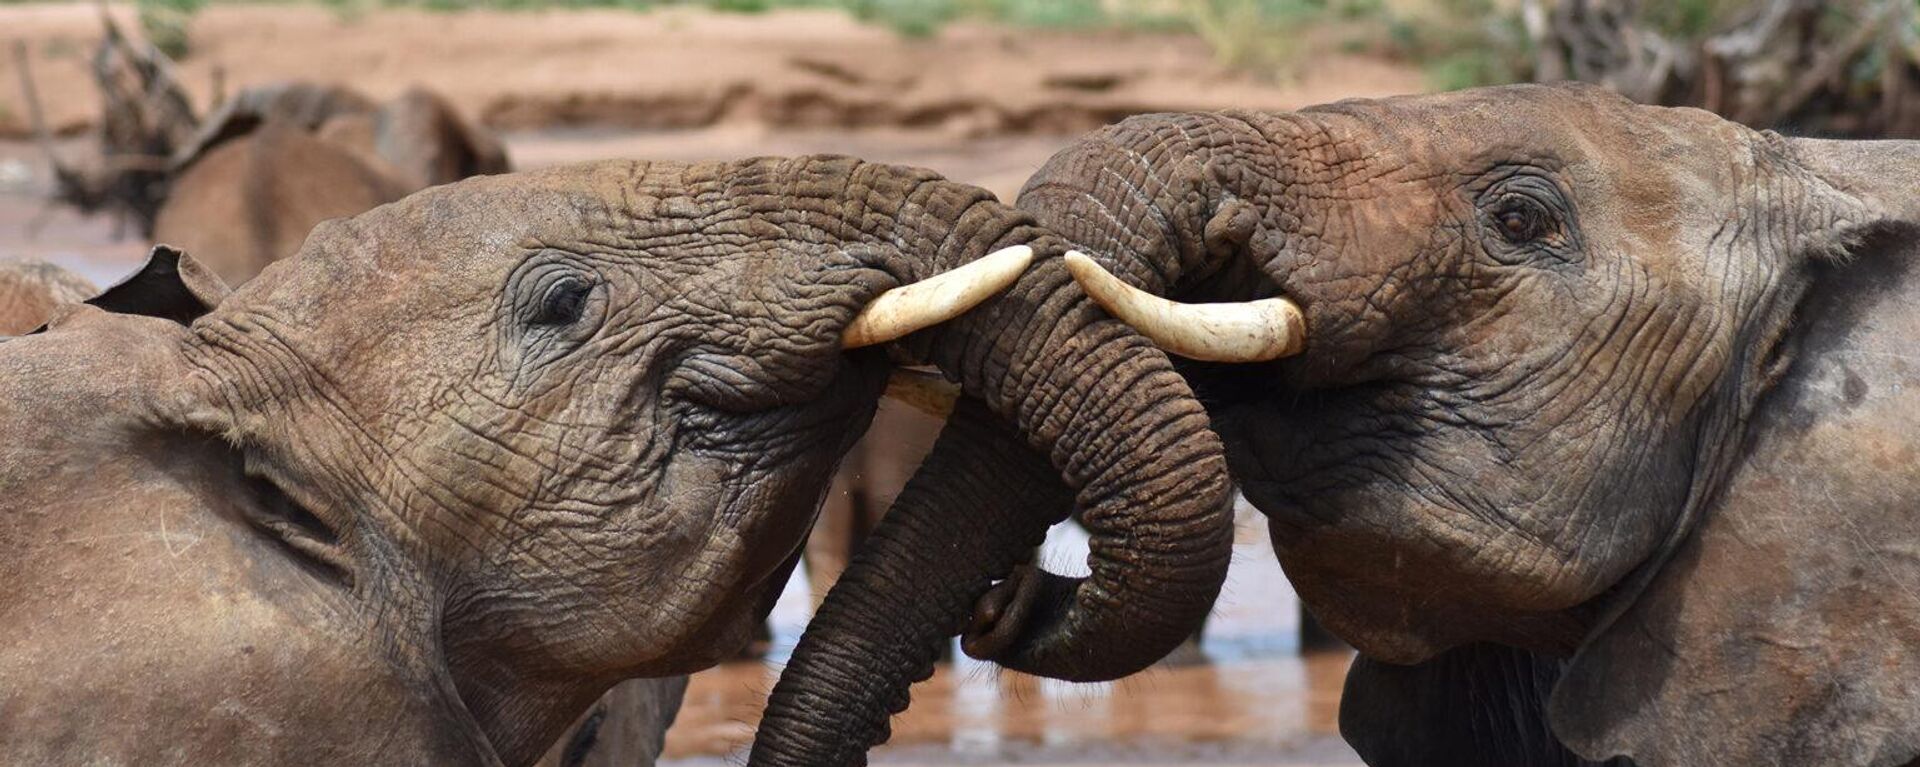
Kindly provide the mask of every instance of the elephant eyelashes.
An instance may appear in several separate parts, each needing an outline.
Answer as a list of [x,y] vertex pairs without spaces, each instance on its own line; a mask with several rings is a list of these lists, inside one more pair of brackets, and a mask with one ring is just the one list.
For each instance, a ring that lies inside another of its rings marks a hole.
[[570,276],[558,281],[548,287],[530,320],[530,324],[541,326],[562,326],[574,324],[580,320],[584,313],[594,285],[586,280]]
[[1500,230],[1500,236],[1512,244],[1525,244],[1549,235],[1557,228],[1553,222],[1553,215],[1541,204],[1522,194],[1507,194],[1494,209],[1494,229]]
[[1481,194],[1479,205],[1484,224],[1496,236],[1489,238],[1487,246],[1490,255],[1502,263],[1517,264],[1538,259],[1564,261],[1573,260],[1576,251],[1570,205],[1558,185],[1549,178],[1529,173],[1520,173],[1503,178]]
[[1523,204],[1511,204],[1496,214],[1496,220],[1502,236],[1510,243],[1519,244],[1537,239],[1548,230],[1545,212],[1536,205]]

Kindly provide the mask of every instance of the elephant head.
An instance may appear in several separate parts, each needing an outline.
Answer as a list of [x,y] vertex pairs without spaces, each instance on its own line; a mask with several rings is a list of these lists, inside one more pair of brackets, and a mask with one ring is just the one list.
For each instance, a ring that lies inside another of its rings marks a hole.
[[[1131,305],[1142,291],[1182,302],[1267,302],[1251,326],[1287,328],[1288,300],[1304,315],[1304,352],[1289,358],[1211,354],[1181,367],[1208,407],[1245,497],[1269,516],[1279,558],[1313,612],[1362,651],[1344,705],[1347,735],[1373,764],[1538,763],[1475,750],[1474,727],[1507,719],[1473,707],[1509,695],[1576,753],[1594,760],[1626,755],[1641,764],[1796,763],[1902,764],[1919,754],[1920,606],[1912,601],[1916,448],[1911,347],[1913,225],[1920,222],[1920,145],[1806,141],[1748,129],[1696,110],[1641,107],[1596,87],[1522,86],[1323,106],[1286,114],[1238,113],[1141,116],[1096,133],[1053,158],[1026,186],[1018,205],[1108,266],[1128,287],[1088,270],[1088,288],[1173,350],[1185,331],[1165,317],[1238,309]],[[1520,666],[1496,659],[1470,676],[1446,671],[1493,644],[1521,650]],[[1398,664],[1426,663],[1449,690],[1414,693]],[[1534,742],[1505,730],[1504,743]]]
[[[145,433],[219,436],[262,501],[243,510],[247,523],[313,576],[309,589],[373,621],[393,663],[434,667],[489,748],[508,764],[529,762],[599,693],[621,678],[685,673],[721,660],[743,643],[784,582],[840,456],[865,427],[894,360],[938,367],[1023,437],[1011,449],[1048,451],[1069,484],[1096,498],[1110,525],[1183,529],[1186,552],[1120,553],[1107,593],[1123,602],[1219,588],[1228,551],[1225,465],[1200,409],[1166,359],[1123,325],[1085,311],[1077,326],[1032,325],[1040,304],[1086,301],[1057,267],[1023,275],[1030,248],[1057,256],[1060,243],[987,193],[919,171],[830,157],[692,165],[615,162],[453,183],[315,230],[298,257],[274,265],[166,341],[185,374],[156,387],[158,402],[131,421]],[[1117,630],[1104,603],[1039,614],[1017,635],[1080,663],[1102,662],[1098,632]],[[1189,562],[1174,584],[1136,580],[1126,561],[1176,555]],[[1191,625],[1129,627],[1140,644],[1172,647]],[[1131,448],[1148,431],[1179,448],[1144,458]],[[174,279],[167,306],[195,305],[191,281]],[[1010,289],[954,320],[977,299],[1011,283]]]

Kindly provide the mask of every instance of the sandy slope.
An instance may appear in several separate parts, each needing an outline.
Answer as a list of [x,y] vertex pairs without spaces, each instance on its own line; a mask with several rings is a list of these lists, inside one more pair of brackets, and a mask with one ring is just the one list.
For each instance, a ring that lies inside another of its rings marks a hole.
[[[1282,109],[1341,98],[1419,90],[1419,77],[1405,67],[1348,56],[1309,61],[1299,79],[1273,84],[1219,69],[1202,43],[1191,37],[1129,32],[1051,32],[966,24],[951,26],[930,40],[910,40],[831,11],[785,11],[753,15],[713,14],[684,8],[653,11],[477,12],[375,11],[350,18],[313,6],[218,6],[201,12],[191,27],[194,52],[180,64],[180,75],[204,104],[221,69],[229,88],[292,78],[344,81],[378,95],[391,95],[416,82],[441,90],[494,126],[519,129],[587,125],[656,129],[738,124],[831,128],[893,126],[972,136],[1005,133],[1075,133],[1136,112],[1228,108]],[[97,104],[84,67],[101,25],[91,4],[0,5],[0,46],[26,40],[52,123],[69,132],[87,125]],[[0,61],[0,135],[22,136],[25,127],[13,57]],[[132,30],[130,7],[115,6],[115,16]]]

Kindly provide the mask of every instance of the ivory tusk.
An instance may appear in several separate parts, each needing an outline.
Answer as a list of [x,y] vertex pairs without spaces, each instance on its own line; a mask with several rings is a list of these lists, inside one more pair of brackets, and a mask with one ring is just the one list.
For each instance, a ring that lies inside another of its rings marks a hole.
[[959,386],[947,380],[937,372],[904,367],[895,369],[888,380],[885,395],[905,405],[928,415],[943,419],[950,415],[961,393]]
[[1034,256],[1031,247],[1021,245],[1002,249],[965,265],[920,281],[886,291],[867,304],[842,333],[843,348],[852,349],[888,342],[959,316],[986,299],[1010,286],[1027,268]]
[[1304,319],[1298,307],[1284,297],[1233,303],[1185,304],[1165,299],[1127,284],[1082,253],[1071,251],[1065,255],[1066,267],[1085,292],[1106,310],[1141,333],[1166,352],[1186,358],[1212,362],[1255,362],[1275,359],[1300,353],[1305,343]]

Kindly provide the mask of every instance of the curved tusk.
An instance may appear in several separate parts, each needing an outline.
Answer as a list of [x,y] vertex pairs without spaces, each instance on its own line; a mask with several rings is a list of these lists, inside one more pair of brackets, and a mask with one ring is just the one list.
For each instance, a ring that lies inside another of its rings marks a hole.
[[902,367],[892,370],[884,395],[922,413],[938,418],[944,419],[950,415],[961,393],[960,387],[933,371]]
[[1127,284],[1082,253],[1071,251],[1065,255],[1066,267],[1085,292],[1115,317],[1127,323],[1168,353],[1191,359],[1213,362],[1255,362],[1275,359],[1299,353],[1305,344],[1304,319],[1298,307],[1284,297],[1234,303],[1185,304],[1165,299]]
[[1033,254],[1031,247],[1020,245],[1000,250],[957,268],[914,283],[885,291],[867,304],[842,333],[842,348],[852,349],[888,342],[959,316],[986,299],[1010,286],[1029,267]]

